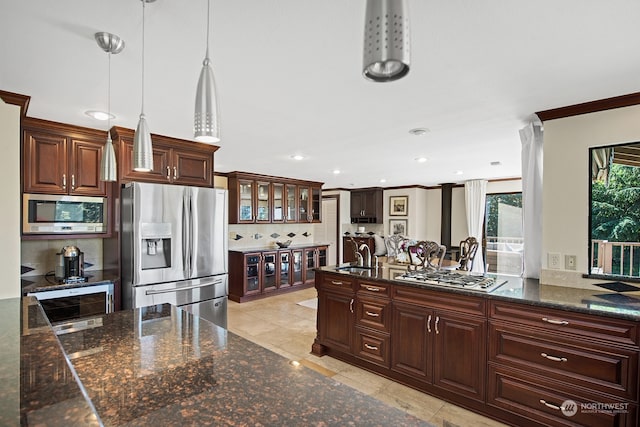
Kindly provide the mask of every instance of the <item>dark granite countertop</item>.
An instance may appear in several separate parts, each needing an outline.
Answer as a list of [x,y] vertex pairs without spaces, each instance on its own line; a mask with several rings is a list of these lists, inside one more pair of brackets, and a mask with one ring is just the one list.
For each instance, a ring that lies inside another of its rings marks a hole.
[[276,251],[279,250],[284,251],[294,249],[301,249],[313,247],[324,246],[329,246],[329,244],[320,242],[321,243],[311,243],[303,244],[291,245],[286,248],[278,248],[275,244],[270,246],[254,247],[238,248],[229,249],[229,252],[247,253],[256,252]]
[[482,297],[487,299],[506,300],[537,306],[626,319],[636,321],[640,321],[640,286],[616,281],[608,281],[604,280],[592,289],[585,289],[551,285],[542,285],[536,280],[491,274],[487,275],[505,283],[491,292],[487,293],[464,289],[416,282],[397,280],[396,277],[407,271],[407,264],[385,262],[380,264],[380,268],[354,273],[344,270],[337,270],[337,266],[318,267],[317,270],[343,274],[358,278],[374,281],[385,282],[407,286]]
[[31,292],[45,291],[83,287],[96,285],[113,282],[118,278],[117,274],[109,271],[97,270],[90,271],[86,271],[84,275],[88,278],[87,282],[73,283],[65,284],[56,280],[54,276],[38,275],[40,276],[23,276],[21,279],[21,287],[23,296]]
[[[54,335],[34,297],[19,299],[0,300],[0,317],[4,321],[3,342],[13,343],[3,349],[0,373],[0,397],[5,410],[0,411],[0,425],[127,425],[198,425],[315,425],[319,426],[338,425],[376,426],[428,424],[303,366],[294,366],[289,360],[181,309],[167,304],[117,312],[102,316],[102,325],[58,336]],[[31,327],[20,329],[20,311],[23,323]]]

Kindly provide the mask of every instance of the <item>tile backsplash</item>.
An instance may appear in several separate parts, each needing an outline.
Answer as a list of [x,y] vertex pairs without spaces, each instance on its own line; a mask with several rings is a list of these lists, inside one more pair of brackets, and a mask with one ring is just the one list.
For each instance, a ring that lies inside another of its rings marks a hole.
[[56,260],[56,254],[60,252],[63,247],[72,245],[78,247],[84,254],[85,271],[96,270],[102,270],[103,248],[101,238],[95,239],[72,239],[50,240],[26,240],[21,242],[21,265],[23,273],[22,276],[44,275],[55,270]]
[[257,248],[276,248],[276,241],[281,241],[292,240],[292,245],[308,244],[319,243],[318,238],[318,227],[322,224],[296,224],[252,224],[248,225],[242,224],[230,224],[229,228],[228,245],[230,250],[236,249]]

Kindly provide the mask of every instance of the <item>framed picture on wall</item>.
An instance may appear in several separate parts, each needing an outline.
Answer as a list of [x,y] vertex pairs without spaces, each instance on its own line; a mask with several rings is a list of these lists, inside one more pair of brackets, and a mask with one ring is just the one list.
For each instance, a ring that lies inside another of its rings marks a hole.
[[394,235],[397,234],[405,236],[407,235],[407,219],[391,219],[389,222],[389,227],[390,233]]
[[389,216],[408,216],[408,196],[390,196],[390,201],[389,205],[390,207],[390,211]]

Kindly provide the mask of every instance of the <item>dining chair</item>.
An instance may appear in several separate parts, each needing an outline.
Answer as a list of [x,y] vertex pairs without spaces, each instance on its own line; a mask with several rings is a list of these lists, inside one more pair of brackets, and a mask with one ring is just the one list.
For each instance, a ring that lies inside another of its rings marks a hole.
[[459,270],[468,271],[472,270],[475,257],[479,244],[478,240],[474,237],[471,236],[460,242],[460,247],[459,266],[456,268]]
[[446,251],[446,246],[445,246],[433,241],[420,241],[408,247],[409,261],[410,261],[408,269],[432,269],[436,270],[441,268]]

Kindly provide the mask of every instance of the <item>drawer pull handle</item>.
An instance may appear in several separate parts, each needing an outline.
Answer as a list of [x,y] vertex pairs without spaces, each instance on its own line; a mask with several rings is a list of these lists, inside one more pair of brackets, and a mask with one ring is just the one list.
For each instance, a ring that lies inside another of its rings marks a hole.
[[562,326],[570,324],[568,323],[570,322],[563,320],[559,320],[551,319],[544,317],[541,320],[548,323],[556,325],[562,325]]
[[431,333],[431,321],[432,315],[429,315],[427,321],[427,327],[428,333]]
[[563,357],[561,357],[551,356],[543,352],[542,354],[541,352],[541,356],[547,359],[557,362],[567,362],[568,360],[567,358]]
[[365,289],[372,292],[380,292],[380,288],[366,286]]
[[364,347],[370,350],[378,350],[378,347],[377,346],[373,346],[366,343],[365,342]]
[[354,312],[353,307],[354,300],[353,297],[350,301],[349,308],[351,313],[353,313]]
[[335,285],[342,285],[345,284],[341,281],[336,281],[332,280],[331,283]]
[[549,403],[542,399],[540,399],[539,402],[549,408],[556,410],[562,410],[562,407],[552,404]]
[[364,312],[369,316],[372,317],[378,317],[381,316],[377,313],[374,313],[369,311]]
[[436,334],[439,334],[438,323],[439,325],[439,316],[436,316],[435,325],[435,330]]

